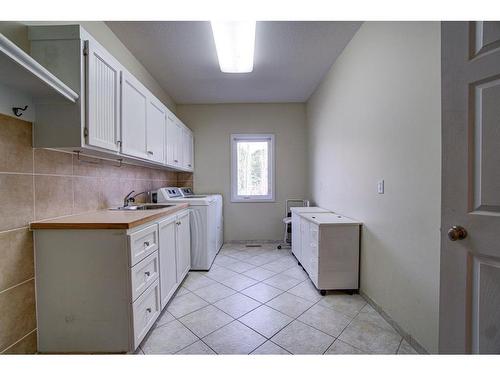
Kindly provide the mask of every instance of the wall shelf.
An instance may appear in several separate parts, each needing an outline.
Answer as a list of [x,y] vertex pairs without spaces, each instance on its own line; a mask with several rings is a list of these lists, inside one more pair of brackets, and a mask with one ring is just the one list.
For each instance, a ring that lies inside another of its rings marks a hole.
[[12,42],[2,34],[0,32],[0,82],[7,86],[35,97],[50,97],[59,95],[65,98],[71,102],[76,102],[80,96],[72,90],[29,55]]

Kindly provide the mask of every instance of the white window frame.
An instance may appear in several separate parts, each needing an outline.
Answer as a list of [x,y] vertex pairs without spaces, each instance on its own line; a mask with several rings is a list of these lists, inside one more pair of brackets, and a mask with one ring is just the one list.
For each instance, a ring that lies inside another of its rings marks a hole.
[[[271,202],[275,201],[275,134],[231,134],[231,202],[240,203]],[[269,194],[264,196],[242,196],[237,194],[237,145],[238,141],[249,141],[262,142],[264,141],[269,142],[268,153],[268,188]]]

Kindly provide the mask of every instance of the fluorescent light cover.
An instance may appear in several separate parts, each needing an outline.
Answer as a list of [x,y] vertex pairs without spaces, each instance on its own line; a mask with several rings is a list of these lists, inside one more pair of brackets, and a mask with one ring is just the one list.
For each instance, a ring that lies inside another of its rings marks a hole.
[[253,68],[255,37],[255,33],[256,21],[229,21],[221,22],[212,20],[211,24],[221,71],[225,73],[245,73],[252,72]]

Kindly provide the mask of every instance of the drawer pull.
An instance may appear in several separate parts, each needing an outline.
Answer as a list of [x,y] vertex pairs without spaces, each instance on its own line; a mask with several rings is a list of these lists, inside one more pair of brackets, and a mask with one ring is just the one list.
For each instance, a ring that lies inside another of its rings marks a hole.
[[149,241],[145,241],[144,243],[144,247],[149,247],[150,246],[150,242]]
[[146,271],[145,274],[145,276],[149,277],[150,276],[150,272],[148,271]]
[[147,151],[148,154],[153,155],[154,155],[154,152],[152,151]]
[[147,308],[146,311],[147,313],[151,313],[152,309],[151,308]]
[[181,221],[177,221],[176,223],[177,225],[181,225]]
[[178,163],[178,160],[176,159],[173,160],[175,161],[173,162]]

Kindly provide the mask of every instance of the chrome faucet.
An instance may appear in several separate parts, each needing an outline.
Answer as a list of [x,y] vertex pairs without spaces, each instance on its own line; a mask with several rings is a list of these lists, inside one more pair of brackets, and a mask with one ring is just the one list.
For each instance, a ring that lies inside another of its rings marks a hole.
[[136,191],[134,190],[133,190],[125,196],[124,201],[123,207],[128,207],[130,203],[136,202],[135,201],[135,197],[142,194],[149,194],[149,192],[147,191],[140,192],[134,195],[131,195]]

